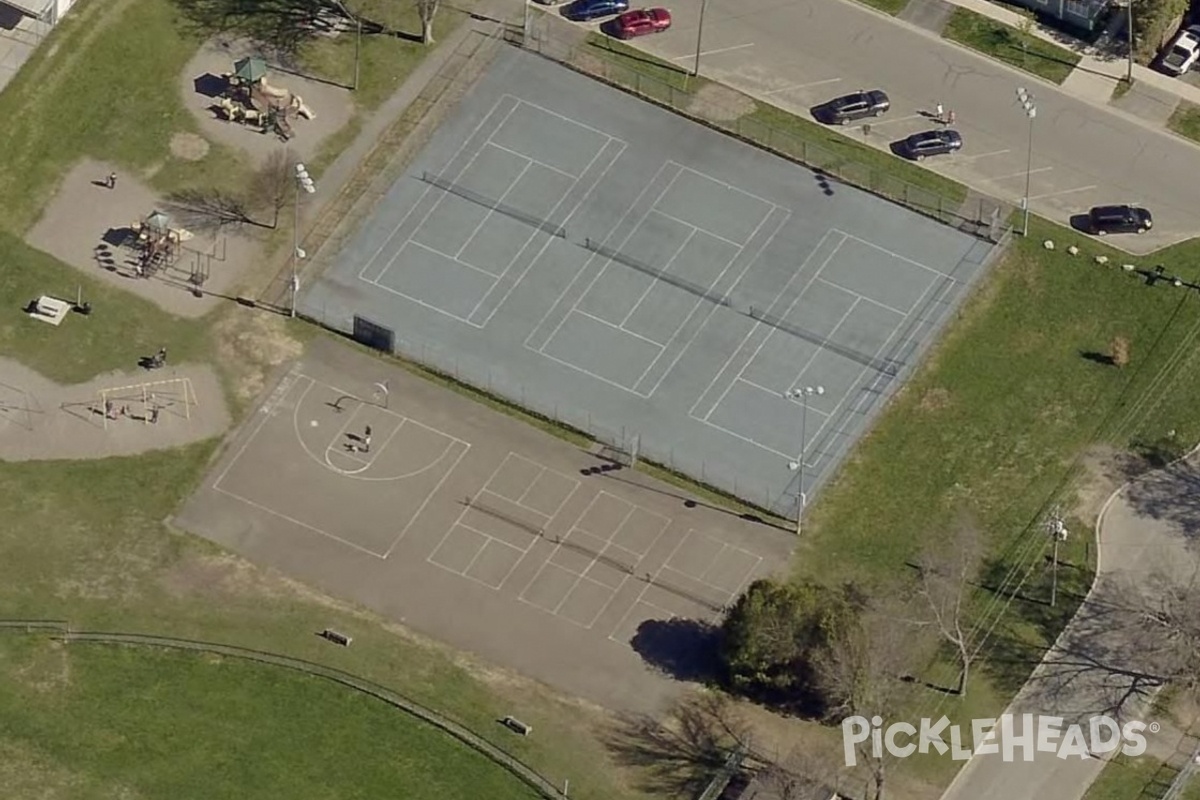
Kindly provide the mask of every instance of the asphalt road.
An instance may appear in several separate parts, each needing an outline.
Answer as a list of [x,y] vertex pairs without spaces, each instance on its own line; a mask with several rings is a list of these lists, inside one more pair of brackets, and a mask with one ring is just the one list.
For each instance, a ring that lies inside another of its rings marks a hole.
[[[849,129],[879,148],[933,125],[924,114],[940,102],[955,112],[966,144],[960,153],[927,160],[926,166],[991,195],[1019,204],[1029,168],[1031,206],[1036,213],[1064,223],[1095,204],[1129,202],[1144,204],[1155,213],[1155,230],[1143,236],[1108,237],[1108,242],[1138,254],[1200,234],[1200,217],[1194,213],[1200,169],[1200,150],[1164,131],[1151,128],[1113,110],[1073,98],[1052,85],[947,42],[934,35],[844,0],[708,0],[705,10],[701,73],[797,113],[807,114],[812,105],[859,88],[882,88],[890,94],[893,110],[873,124],[867,137],[856,126]],[[701,0],[684,0],[671,6],[675,22],[670,31],[636,40],[635,45],[690,69],[695,53]],[[1022,85],[1036,97],[1037,117],[1032,126],[1032,161],[1029,165],[1031,125],[1014,95]]]

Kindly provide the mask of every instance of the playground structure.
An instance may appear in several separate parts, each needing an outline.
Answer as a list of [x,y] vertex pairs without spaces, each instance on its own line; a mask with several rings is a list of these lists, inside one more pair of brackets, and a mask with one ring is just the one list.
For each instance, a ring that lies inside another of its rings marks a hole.
[[98,390],[99,404],[93,408],[93,413],[101,415],[106,431],[109,422],[123,418],[130,419],[148,424],[157,422],[161,413],[189,420],[192,407],[197,405],[197,399],[190,378],[174,378],[102,389]]
[[133,231],[132,243],[139,253],[136,268],[138,277],[149,277],[159,270],[172,266],[178,259],[180,250],[183,243],[193,238],[193,234],[185,229],[172,226],[170,216],[156,209],[144,219],[136,222],[130,227]]
[[285,142],[295,136],[291,121],[299,117],[315,119],[315,113],[304,103],[303,99],[286,88],[273,86],[267,80],[266,62],[258,58],[244,58],[234,63],[234,72],[223,74],[226,90],[221,94],[217,106],[227,121],[234,122],[257,128],[261,132],[273,132]]

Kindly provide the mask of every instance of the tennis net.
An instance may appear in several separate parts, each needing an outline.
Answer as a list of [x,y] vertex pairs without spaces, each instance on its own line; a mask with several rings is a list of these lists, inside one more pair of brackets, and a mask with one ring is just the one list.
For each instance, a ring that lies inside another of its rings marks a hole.
[[434,173],[423,172],[421,177],[422,181],[444,191],[519,221],[558,238],[566,238],[565,228],[484,195]]
[[746,314],[751,318],[857,362],[886,375],[893,376],[897,373],[897,366],[890,361],[865,354],[854,349],[837,343],[819,334],[806,330],[752,306]]
[[715,304],[722,306],[730,306],[730,300],[728,296],[713,292],[707,288],[670,274],[661,269],[656,268],[589,238],[584,239],[584,248],[671,285],[675,286]]

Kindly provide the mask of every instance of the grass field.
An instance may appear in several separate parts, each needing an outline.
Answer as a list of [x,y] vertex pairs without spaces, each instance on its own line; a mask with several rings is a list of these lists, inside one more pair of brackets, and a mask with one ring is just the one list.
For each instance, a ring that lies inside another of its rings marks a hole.
[[[0,652],[0,669],[8,690],[0,693],[0,715],[7,721],[0,735],[0,772],[6,797],[107,796],[193,798],[374,798],[534,800],[540,796],[521,781],[452,737],[381,702],[324,680],[277,667],[157,649],[85,644],[64,645],[46,640],[10,637]],[[42,769],[14,771],[13,763],[39,764]]]
[[1142,798],[1160,798],[1175,775],[1173,770],[1165,769],[1160,762],[1149,756],[1142,756],[1133,758],[1118,754],[1104,768],[1099,777],[1084,796],[1084,800],[1138,800]]
[[1182,99],[1172,114],[1167,123],[1169,129],[1178,134],[1194,141],[1200,142],[1200,106]]
[[1048,80],[1059,85],[1069,76],[1080,59],[1077,54],[1034,36],[1025,34],[1017,29],[970,10],[960,7],[955,8],[942,32],[943,37],[963,44],[983,54]]

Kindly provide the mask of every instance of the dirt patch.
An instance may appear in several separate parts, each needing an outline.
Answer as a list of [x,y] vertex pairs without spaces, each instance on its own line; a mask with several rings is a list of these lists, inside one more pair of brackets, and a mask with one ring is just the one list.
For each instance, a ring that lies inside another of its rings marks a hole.
[[755,105],[752,99],[741,93],[720,84],[710,83],[703,86],[691,99],[686,110],[690,113],[714,121],[733,121],[755,111]]
[[234,557],[223,555],[214,557],[205,556],[185,559],[177,563],[165,571],[159,579],[160,584],[171,595],[177,597],[197,595],[210,595],[222,592],[226,581],[237,568]]
[[210,146],[207,140],[196,134],[181,132],[173,135],[170,142],[170,151],[177,158],[189,161],[198,161],[202,159],[208,154]]
[[258,396],[263,390],[267,374],[274,368],[298,357],[303,351],[303,344],[290,336],[286,330],[286,320],[278,315],[261,312],[249,314],[239,312],[226,315],[214,329],[221,363],[226,364],[232,376],[235,396],[239,401],[247,402]]
[[1146,470],[1147,466],[1142,459],[1108,445],[1095,445],[1088,449],[1081,458],[1080,463],[1084,473],[1077,491],[1075,503],[1071,511],[1072,515],[1084,520],[1089,526],[1094,524],[1104,504],[1114,492],[1128,480]]
[[70,667],[67,649],[62,642],[48,641],[31,652],[31,657],[26,664],[15,668],[12,673],[14,679],[40,693],[57,692],[66,688],[70,683]]
[[923,411],[934,412],[947,408],[951,405],[952,399],[949,391],[941,387],[935,387],[926,391],[922,396],[917,406]]

